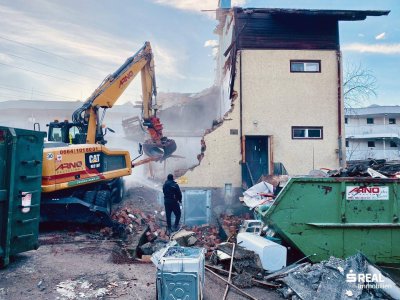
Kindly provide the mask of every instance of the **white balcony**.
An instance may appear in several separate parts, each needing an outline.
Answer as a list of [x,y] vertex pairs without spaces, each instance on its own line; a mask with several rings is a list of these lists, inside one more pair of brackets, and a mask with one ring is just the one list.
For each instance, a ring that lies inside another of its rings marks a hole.
[[363,150],[353,149],[346,149],[346,158],[348,161],[353,160],[357,160],[378,159],[386,159],[387,161],[400,160],[400,151],[398,150],[392,150],[388,149],[384,150],[361,149]]
[[379,138],[400,139],[400,126],[397,124],[378,125],[374,124],[366,125],[351,125],[345,124],[345,132],[346,138],[351,139],[370,139]]

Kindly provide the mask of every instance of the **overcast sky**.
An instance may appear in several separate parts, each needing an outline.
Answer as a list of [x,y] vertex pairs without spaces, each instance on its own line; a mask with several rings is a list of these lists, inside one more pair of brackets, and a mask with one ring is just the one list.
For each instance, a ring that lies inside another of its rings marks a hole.
[[[165,92],[196,92],[213,85],[215,62],[213,56],[213,47],[217,38],[213,33],[216,23],[213,13],[200,12],[204,9],[216,9],[218,0],[117,0],[113,1],[95,0],[16,0],[10,1],[0,0],[0,101],[22,99],[59,100],[85,100],[101,82],[106,75],[115,71],[127,58],[138,50],[146,40],[150,41],[154,50],[158,89]],[[388,17],[369,17],[366,21],[340,22],[340,39],[345,63],[360,64],[374,73],[378,82],[378,97],[370,102],[385,105],[400,105],[399,89],[400,83],[400,0],[273,0],[269,1],[253,0],[232,0],[235,5],[247,7],[265,7],[335,9],[387,9],[392,11]],[[120,102],[140,100],[140,81],[138,77],[121,98]]]

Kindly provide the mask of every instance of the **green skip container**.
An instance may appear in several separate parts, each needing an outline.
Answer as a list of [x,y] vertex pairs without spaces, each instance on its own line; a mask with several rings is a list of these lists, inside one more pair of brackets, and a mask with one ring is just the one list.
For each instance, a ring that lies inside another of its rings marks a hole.
[[34,131],[0,126],[0,267],[8,266],[10,256],[23,252],[38,248],[38,232],[40,213],[40,203],[42,168],[43,147],[45,132]]
[[298,249],[313,262],[329,259],[330,256],[345,258],[360,251],[370,260],[375,263],[394,264],[400,264],[400,225],[399,220],[400,196],[399,179],[350,178],[303,178],[292,178],[280,192],[270,209],[262,214],[262,218],[265,223],[290,245]]

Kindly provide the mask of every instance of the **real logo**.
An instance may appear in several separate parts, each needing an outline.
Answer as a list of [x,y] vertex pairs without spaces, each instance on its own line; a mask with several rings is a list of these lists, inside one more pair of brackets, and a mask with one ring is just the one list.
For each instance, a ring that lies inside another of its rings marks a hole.
[[381,273],[377,274],[365,273],[354,273],[353,269],[352,271],[351,269],[347,275],[346,273],[346,282],[353,283],[357,282],[366,283],[383,283],[384,281],[383,275]]

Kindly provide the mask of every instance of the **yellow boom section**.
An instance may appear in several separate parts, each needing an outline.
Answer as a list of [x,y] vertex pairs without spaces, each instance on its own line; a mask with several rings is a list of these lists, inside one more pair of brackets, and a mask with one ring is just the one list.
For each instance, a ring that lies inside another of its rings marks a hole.
[[85,109],[85,116],[88,116],[88,121],[87,138],[86,143],[91,144],[96,143],[96,131],[100,130],[101,123],[99,124],[98,108],[111,108],[129,85],[139,72],[141,72],[144,113],[145,117],[148,116],[151,111],[151,106],[152,94],[156,95],[156,91],[154,73],[154,61],[151,47],[149,42],[145,42],[144,46],[133,56],[128,59],[117,71],[107,77],[100,86],[96,89],[83,106]]

